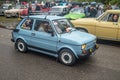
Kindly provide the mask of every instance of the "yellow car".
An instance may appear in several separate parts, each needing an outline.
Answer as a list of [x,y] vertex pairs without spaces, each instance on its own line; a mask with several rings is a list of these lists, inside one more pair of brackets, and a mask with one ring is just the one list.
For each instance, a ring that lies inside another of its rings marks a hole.
[[80,29],[93,34],[97,36],[99,39],[103,39],[116,41],[120,41],[120,18],[119,20],[120,14],[120,10],[108,10],[105,12],[97,18],[83,18],[75,20],[71,20],[71,21],[77,29]]

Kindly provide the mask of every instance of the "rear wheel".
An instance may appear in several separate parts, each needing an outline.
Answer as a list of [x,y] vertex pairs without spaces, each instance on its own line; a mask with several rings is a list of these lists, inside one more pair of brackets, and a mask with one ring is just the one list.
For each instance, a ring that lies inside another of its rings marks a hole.
[[18,51],[23,52],[21,53],[27,52],[27,46],[25,42],[22,40],[21,39],[17,40],[17,42],[15,44],[16,49],[18,49]]
[[70,66],[74,64],[75,64],[76,60],[76,58],[72,51],[68,49],[65,49],[61,50],[59,54],[59,58],[60,62],[61,62],[66,65]]

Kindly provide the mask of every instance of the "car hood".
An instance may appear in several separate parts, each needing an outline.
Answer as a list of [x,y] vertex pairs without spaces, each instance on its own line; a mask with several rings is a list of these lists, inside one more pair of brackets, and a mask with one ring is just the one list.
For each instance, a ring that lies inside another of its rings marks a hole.
[[78,25],[95,25],[96,21],[96,18],[79,18],[81,19],[71,20],[71,21],[73,24]]
[[19,12],[21,10],[19,9],[12,9],[8,10],[5,10],[5,12]]
[[68,33],[61,34],[61,36],[60,41],[64,43],[75,45],[80,45],[90,42],[94,40],[96,40],[96,36],[93,35],[85,32],[82,32],[78,30],[74,31],[72,31]]

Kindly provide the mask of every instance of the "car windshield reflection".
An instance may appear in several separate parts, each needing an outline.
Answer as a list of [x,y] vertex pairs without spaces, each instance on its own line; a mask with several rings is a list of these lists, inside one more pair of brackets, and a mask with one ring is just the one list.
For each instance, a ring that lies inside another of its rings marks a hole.
[[73,31],[77,30],[72,26],[74,25],[70,25],[72,24],[68,21],[70,20],[64,19],[60,19],[58,20],[53,20],[53,23],[57,32],[57,33],[61,34],[66,33]]

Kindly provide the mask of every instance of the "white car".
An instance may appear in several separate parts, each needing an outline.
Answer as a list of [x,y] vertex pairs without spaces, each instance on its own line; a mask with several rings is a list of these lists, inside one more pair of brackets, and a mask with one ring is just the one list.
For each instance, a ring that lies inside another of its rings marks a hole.
[[25,10],[25,7],[24,6],[16,5],[18,6],[10,7],[9,6],[9,10],[5,10],[4,14],[6,18],[7,17],[19,17],[20,13],[24,8]]
[[52,15],[57,15],[62,16],[68,13],[69,13],[69,7],[67,6],[54,6],[50,9],[49,14]]
[[9,6],[12,6],[12,4],[2,4],[0,7],[0,15],[4,15],[4,11],[8,9]]

